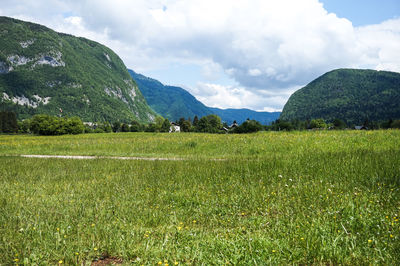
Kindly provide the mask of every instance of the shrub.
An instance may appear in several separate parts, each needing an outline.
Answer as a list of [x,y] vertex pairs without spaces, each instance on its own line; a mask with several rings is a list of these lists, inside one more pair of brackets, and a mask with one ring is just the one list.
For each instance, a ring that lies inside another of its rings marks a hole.
[[323,119],[314,119],[312,120],[311,120],[309,128],[314,129],[314,128],[323,129],[327,128],[327,125]]
[[210,115],[208,115],[201,118],[198,122],[196,128],[196,132],[218,133],[222,127],[221,118],[218,116],[214,114]]
[[264,128],[263,127],[258,121],[254,120],[248,120],[244,122],[239,126],[235,128],[234,128],[233,132],[236,133],[251,133],[260,131]]
[[43,135],[52,135],[73,134],[79,134],[84,132],[85,128],[83,123],[78,117],[66,118],[60,118],[42,114],[36,115],[31,119],[30,124],[30,131],[36,134]]
[[18,131],[18,125],[16,117],[16,114],[13,112],[4,111],[0,112],[0,132],[7,133],[17,133]]

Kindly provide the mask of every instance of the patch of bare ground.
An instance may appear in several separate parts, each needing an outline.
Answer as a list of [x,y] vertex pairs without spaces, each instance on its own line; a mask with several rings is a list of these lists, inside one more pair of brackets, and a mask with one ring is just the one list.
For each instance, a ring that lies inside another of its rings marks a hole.
[[99,258],[91,263],[91,266],[95,266],[112,265],[118,265],[123,264],[123,260],[121,258],[115,257],[111,257],[107,255],[103,255],[103,256]]

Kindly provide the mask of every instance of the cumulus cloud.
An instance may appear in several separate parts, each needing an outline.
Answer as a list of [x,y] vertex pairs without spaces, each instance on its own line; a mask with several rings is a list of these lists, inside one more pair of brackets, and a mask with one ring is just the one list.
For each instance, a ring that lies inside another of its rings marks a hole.
[[[3,0],[0,9],[0,14],[30,20],[44,24],[57,30],[94,39],[109,46],[119,54],[128,66],[138,71],[165,68],[171,63],[194,64],[201,67],[203,80],[191,89],[197,98],[212,106],[225,107],[249,107],[255,109],[273,108],[281,109],[289,96],[288,92],[311,81],[320,75],[335,68],[354,67],[396,71],[400,71],[400,19],[389,20],[377,25],[373,25],[357,28],[348,20],[327,12],[318,0],[193,0],[189,1],[167,0],[137,0],[133,1],[119,0],[39,0],[35,1],[25,0]],[[225,86],[213,84],[223,74],[234,80],[235,86]]]
[[[296,90],[300,88],[298,87],[277,92],[263,91],[255,92],[239,86],[225,86],[217,84],[199,82],[195,88],[186,88],[192,93],[198,97],[196,98],[206,105],[211,107],[226,108],[250,108],[257,111],[267,111],[269,112],[280,111],[287,100],[287,98]],[[265,103],[269,103],[268,107]]]

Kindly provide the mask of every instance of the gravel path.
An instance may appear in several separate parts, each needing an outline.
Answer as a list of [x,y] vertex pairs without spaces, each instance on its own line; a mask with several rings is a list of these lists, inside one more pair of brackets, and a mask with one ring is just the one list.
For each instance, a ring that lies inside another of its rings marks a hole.
[[67,155],[20,155],[20,157],[31,158],[50,158],[71,159],[81,159],[79,160],[88,159],[107,159],[128,160],[140,160],[155,161],[159,160],[160,161],[182,161],[186,159],[180,158],[172,158],[152,157],[130,157],[110,156],[87,156]]

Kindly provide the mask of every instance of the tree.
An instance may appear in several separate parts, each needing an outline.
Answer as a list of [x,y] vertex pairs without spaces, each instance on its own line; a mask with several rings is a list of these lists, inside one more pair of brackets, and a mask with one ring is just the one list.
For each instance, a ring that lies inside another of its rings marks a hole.
[[219,132],[222,127],[221,118],[218,116],[214,114],[213,114],[202,117],[200,120],[199,120],[196,127],[196,131],[198,132],[202,132],[215,133]]
[[154,121],[155,127],[155,132],[160,132],[161,130],[162,125],[164,121],[164,118],[160,116],[157,116]]
[[157,130],[156,124],[154,123],[150,123],[146,126],[145,131],[148,132],[156,132]]
[[0,132],[9,133],[17,133],[18,131],[18,124],[15,112],[11,112],[3,111],[1,112],[0,113]]
[[130,130],[129,125],[125,123],[123,123],[121,127],[121,132],[129,132]]
[[184,117],[181,117],[178,122],[179,126],[182,127],[183,123],[186,121]]
[[169,132],[171,125],[170,121],[166,118],[163,122],[161,127],[160,132]]
[[43,135],[52,135],[73,134],[79,134],[84,132],[84,126],[82,121],[78,117],[66,118],[61,118],[42,114],[40,115],[36,115],[31,119],[30,126],[30,131],[36,134]]
[[312,121],[311,119],[310,126],[308,126],[312,129],[316,128],[320,129],[324,129],[328,126],[327,125],[323,119],[313,119]]
[[30,133],[30,129],[29,131],[30,125],[30,121],[29,119],[25,119],[21,121],[18,124],[19,132],[24,133]]
[[133,120],[131,123],[130,131],[133,132],[137,132],[142,131],[142,127],[140,123],[137,121]]
[[233,132],[236,133],[251,133],[260,131],[263,127],[258,121],[254,120],[248,120],[244,122],[239,126],[234,128]]
[[64,126],[65,128],[65,134],[79,134],[83,133],[85,128],[83,122],[77,117],[73,117],[65,120]]
[[199,119],[197,115],[196,115],[193,120],[193,123],[192,123],[195,128],[198,124],[199,120]]
[[294,129],[294,127],[292,123],[291,122],[278,119],[276,121],[272,122],[273,123],[269,126],[266,126],[266,129],[276,131],[290,131]]
[[117,132],[119,132],[121,129],[121,122],[117,121],[113,123],[112,127],[112,131]]
[[110,133],[112,132],[112,128],[110,123],[108,122],[104,122],[102,126],[100,127],[105,131],[103,132]]
[[181,126],[181,131],[184,132],[190,132],[192,127],[192,126],[189,120],[185,120],[180,126]]
[[347,127],[345,126],[347,126],[345,122],[337,118],[333,120],[333,125],[335,129],[343,129]]
[[391,124],[390,126],[391,128],[395,128],[400,129],[400,120],[394,120]]

